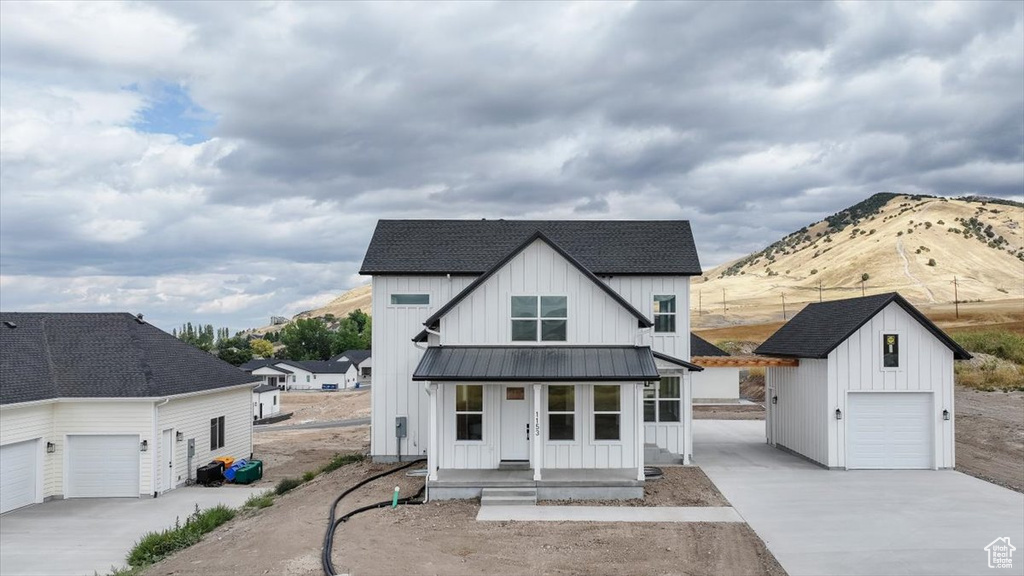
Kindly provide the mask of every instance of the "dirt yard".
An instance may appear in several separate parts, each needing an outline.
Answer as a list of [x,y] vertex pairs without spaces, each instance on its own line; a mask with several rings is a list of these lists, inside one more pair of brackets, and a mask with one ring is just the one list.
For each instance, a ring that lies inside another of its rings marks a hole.
[[332,392],[281,392],[281,411],[294,413],[290,419],[273,426],[283,426],[313,422],[370,417],[370,389],[365,389]]
[[956,468],[961,471],[1020,492],[1024,492],[1024,392],[984,392],[958,386],[955,390],[956,416]]
[[662,478],[647,481],[644,488],[644,499],[612,501],[580,500],[562,500],[540,501],[539,505],[587,505],[645,507],[729,506],[729,503],[699,467],[691,466],[660,466],[664,474]]
[[738,420],[756,420],[765,418],[765,408],[760,404],[711,405],[704,405],[694,404],[693,409],[694,419]]
[[[711,523],[662,524],[534,522],[475,522],[478,505],[475,501],[451,501],[373,511],[359,515],[338,529],[333,559],[338,573],[371,574],[688,574],[782,575],[786,574],[747,524]],[[278,498],[272,507],[236,519],[206,537],[203,541],[146,570],[146,575],[235,574],[242,565],[246,574],[303,575],[320,574],[320,550],[330,502],[347,486],[388,466],[363,462],[343,467]],[[390,497],[393,486],[400,485],[402,495],[414,494],[424,480],[399,473],[364,486],[341,505],[342,512]]]

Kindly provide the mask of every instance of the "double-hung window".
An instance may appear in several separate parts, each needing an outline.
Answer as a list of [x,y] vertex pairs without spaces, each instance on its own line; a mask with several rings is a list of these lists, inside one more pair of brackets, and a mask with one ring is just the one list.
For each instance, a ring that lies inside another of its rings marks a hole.
[[210,420],[210,451],[225,447],[225,416],[221,416]]
[[567,296],[511,296],[511,309],[512,341],[567,341]]
[[548,389],[548,439],[552,441],[571,441],[575,439],[575,387],[570,385],[550,385]]
[[676,295],[654,295],[653,300],[654,332],[662,333],[674,333],[676,330]]
[[483,385],[457,385],[455,402],[456,424],[456,441],[483,441]]
[[680,383],[680,378],[676,376],[662,377],[657,387],[644,389],[644,422],[680,422],[681,418]]
[[595,385],[593,389],[594,441],[605,441],[620,440],[621,406],[621,387],[617,385]]

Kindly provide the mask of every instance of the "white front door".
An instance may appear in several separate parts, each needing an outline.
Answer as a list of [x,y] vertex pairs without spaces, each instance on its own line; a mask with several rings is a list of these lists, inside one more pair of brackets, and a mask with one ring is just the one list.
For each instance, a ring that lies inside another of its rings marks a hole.
[[501,411],[501,460],[529,460],[529,435],[533,432],[529,431],[530,415],[529,387],[525,385],[505,385],[502,390]]
[[847,403],[848,422],[847,427],[847,469],[927,469],[933,467],[933,396],[928,393],[883,392],[879,393],[849,393]]
[[173,489],[174,457],[174,433],[173,429],[168,429],[163,431],[162,440],[161,463],[162,469],[161,476],[162,480],[161,487],[161,491],[167,491]]

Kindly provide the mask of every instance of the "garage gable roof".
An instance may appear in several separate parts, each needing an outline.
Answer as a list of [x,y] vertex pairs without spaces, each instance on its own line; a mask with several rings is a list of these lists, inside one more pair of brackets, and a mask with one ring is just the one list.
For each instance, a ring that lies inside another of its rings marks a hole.
[[549,238],[542,231],[537,231],[512,250],[485,272],[478,277],[422,323],[426,327],[435,327],[439,319],[456,307],[460,302],[472,293],[509,262],[537,240],[544,242],[589,280],[596,285],[605,293],[637,319],[640,327],[653,327],[653,322],[633,306],[614,290]]
[[252,376],[221,360],[127,313],[0,313],[0,401],[3,405],[59,398],[125,398],[158,397],[214,390],[256,382]]
[[829,353],[852,335],[891,303],[896,303],[953,352],[955,360],[971,359],[971,355],[899,294],[895,292],[864,297],[809,304],[753,352],[761,355],[806,358],[827,358]]
[[490,269],[508,253],[537,231],[541,231],[557,243],[588,269],[599,275],[698,275],[702,273],[689,222],[679,220],[379,220],[360,269],[360,274],[451,274],[478,275]]

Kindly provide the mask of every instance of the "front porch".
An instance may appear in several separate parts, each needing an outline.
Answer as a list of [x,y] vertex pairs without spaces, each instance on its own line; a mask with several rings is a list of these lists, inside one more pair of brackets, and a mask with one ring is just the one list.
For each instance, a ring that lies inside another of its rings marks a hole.
[[645,481],[637,479],[636,468],[577,469],[541,469],[541,480],[534,480],[534,470],[529,468],[501,468],[497,469],[437,469],[437,479],[428,481],[429,499],[466,499],[479,498],[485,488],[516,488],[536,490],[537,500],[600,499],[612,500],[642,498]]

